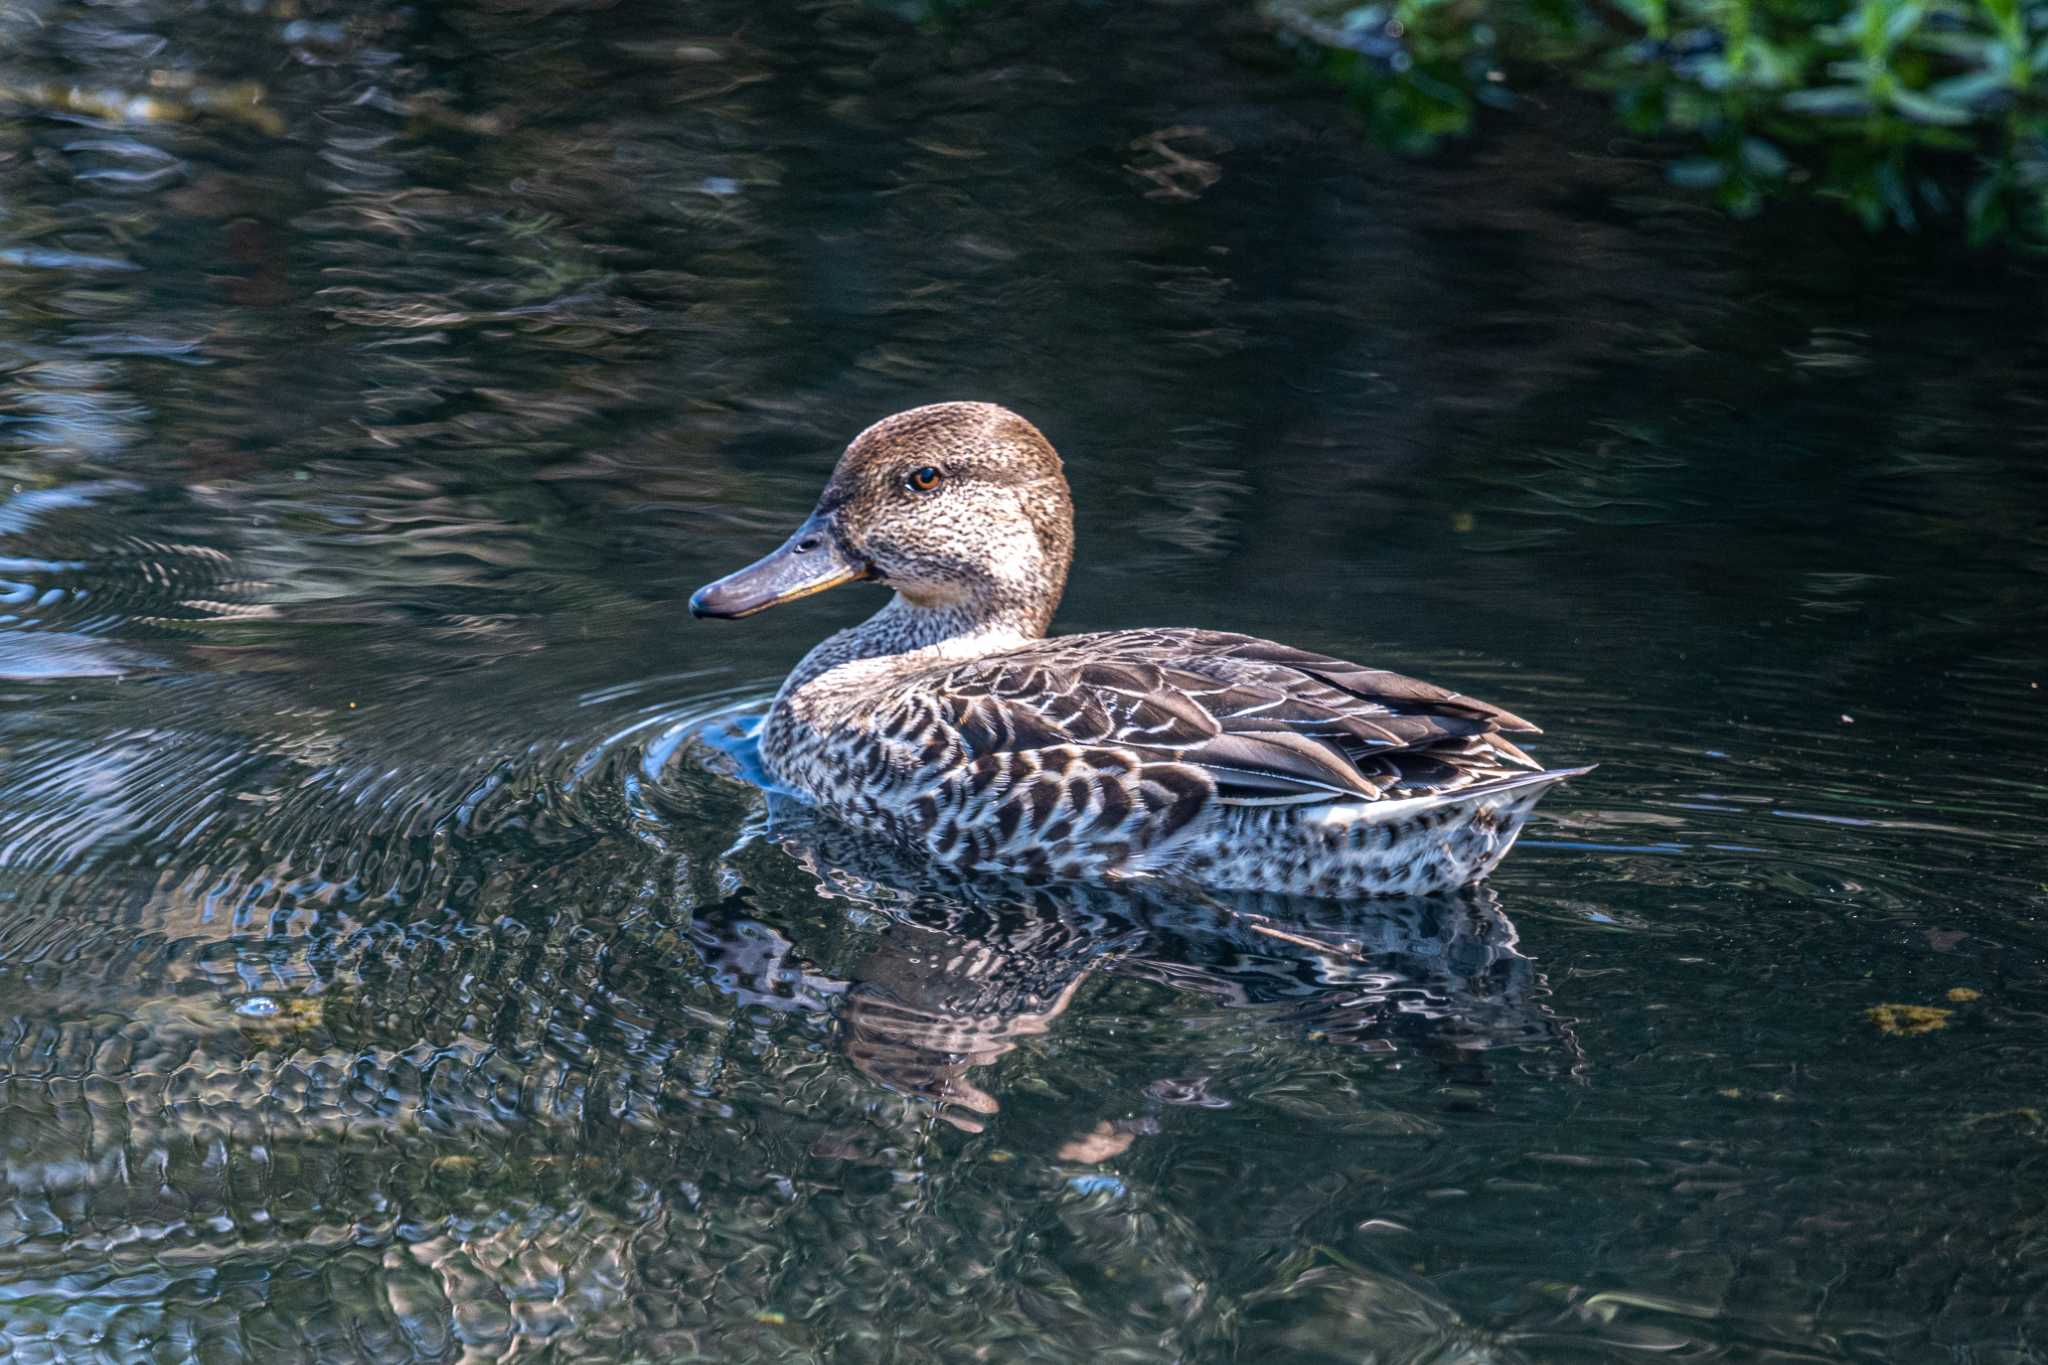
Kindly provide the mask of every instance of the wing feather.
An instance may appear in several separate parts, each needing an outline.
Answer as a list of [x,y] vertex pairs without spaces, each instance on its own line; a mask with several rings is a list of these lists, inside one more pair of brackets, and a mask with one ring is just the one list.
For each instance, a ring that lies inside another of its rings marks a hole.
[[[1192,630],[1143,630],[1055,638],[907,681],[923,695],[942,698],[965,760],[989,772],[984,760],[1059,752],[1086,770],[1187,773],[1223,802],[1256,803],[1378,798],[1446,790],[1538,767],[1501,733],[1535,733],[1535,727],[1498,707],[1398,674],[1241,635]],[[1176,777],[1170,803],[1177,823],[1191,817],[1195,793]],[[1139,807],[1156,804],[1141,783],[1125,794]]]

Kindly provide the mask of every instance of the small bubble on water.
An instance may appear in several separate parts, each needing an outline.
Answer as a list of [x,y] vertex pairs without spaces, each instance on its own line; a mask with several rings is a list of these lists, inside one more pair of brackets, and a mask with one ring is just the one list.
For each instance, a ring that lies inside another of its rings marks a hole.
[[235,1012],[241,1016],[258,1018],[274,1016],[279,1012],[279,1005],[268,996],[256,995],[247,998],[236,1005]]

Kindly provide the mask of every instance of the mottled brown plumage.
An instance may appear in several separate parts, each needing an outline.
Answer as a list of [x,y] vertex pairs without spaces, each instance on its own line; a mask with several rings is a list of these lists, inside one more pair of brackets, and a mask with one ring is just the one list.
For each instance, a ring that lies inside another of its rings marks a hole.
[[852,579],[879,580],[897,593],[870,621],[826,639],[788,677],[763,727],[762,758],[772,776],[845,822],[960,868],[1057,879],[1169,872],[1212,886],[1326,896],[1437,891],[1482,878],[1506,851],[1541,792],[1573,770],[1545,771],[1504,735],[1535,730],[1507,711],[1400,675],[1238,634],[1153,628],[1044,639],[1072,557],[1071,503],[1057,454],[1029,422],[995,405],[959,403],[917,409],[879,422],[849,446],[811,517],[779,552],[693,597],[699,615],[739,616]]

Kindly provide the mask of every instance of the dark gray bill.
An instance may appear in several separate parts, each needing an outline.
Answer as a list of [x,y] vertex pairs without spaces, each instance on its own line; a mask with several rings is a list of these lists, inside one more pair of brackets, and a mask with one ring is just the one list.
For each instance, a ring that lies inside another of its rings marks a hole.
[[693,616],[738,619],[796,599],[870,576],[869,566],[846,552],[828,518],[814,514],[781,547],[757,562],[698,590],[689,601]]

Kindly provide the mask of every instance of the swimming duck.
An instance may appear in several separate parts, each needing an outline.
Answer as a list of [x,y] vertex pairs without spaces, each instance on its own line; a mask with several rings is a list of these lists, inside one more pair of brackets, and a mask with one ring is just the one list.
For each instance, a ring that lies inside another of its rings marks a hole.
[[1201,629],[1134,629],[1046,638],[1073,555],[1072,501],[1059,456],[1035,426],[1002,406],[958,401],[911,409],[868,427],[846,449],[813,512],[777,551],[693,594],[693,615],[736,619],[853,581],[879,582],[895,594],[874,616],[812,648],[783,684],[760,730],[760,757],[770,777],[844,823],[959,869],[1050,880],[1172,876],[1206,887],[1328,897],[1425,894],[1479,881],[1505,855],[1541,794],[1584,769],[1544,769],[1505,736],[1536,729],[1506,710],[1403,676],[1248,636]]

